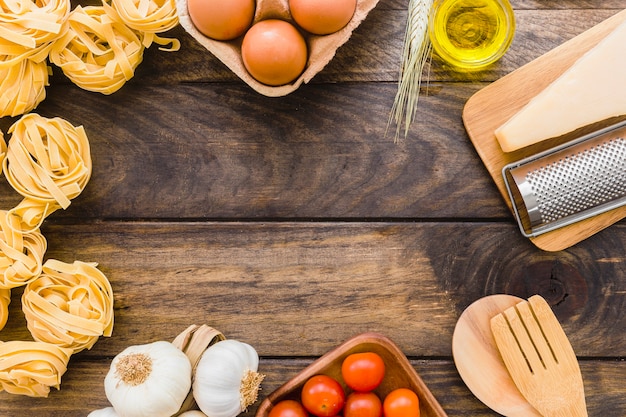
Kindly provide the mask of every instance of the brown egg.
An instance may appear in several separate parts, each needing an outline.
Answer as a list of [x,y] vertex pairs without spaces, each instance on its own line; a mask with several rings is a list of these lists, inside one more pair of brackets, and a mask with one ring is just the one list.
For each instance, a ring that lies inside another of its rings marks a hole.
[[245,67],[252,77],[261,83],[273,86],[278,86],[286,84],[296,79],[302,72],[306,65],[308,57],[308,49],[304,37],[292,24],[286,21],[275,19],[269,19],[257,22],[245,34],[242,44],[242,57]]
[[341,29],[349,23],[356,10],[357,0],[289,0],[289,5],[292,17],[299,26],[310,33],[318,35],[325,35],[333,33]]
[[216,40],[224,41],[234,39],[244,34],[252,24],[256,5],[255,0],[188,0],[188,12],[192,22],[197,29],[206,36]]

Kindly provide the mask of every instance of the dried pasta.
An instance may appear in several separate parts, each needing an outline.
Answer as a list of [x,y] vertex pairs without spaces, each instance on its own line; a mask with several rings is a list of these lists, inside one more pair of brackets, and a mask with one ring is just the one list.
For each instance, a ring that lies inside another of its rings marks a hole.
[[8,211],[0,210],[0,289],[11,289],[28,283],[38,277],[42,270],[43,259],[47,248],[47,242],[45,238],[38,229],[33,231],[25,232],[22,229],[21,219],[17,216]]
[[7,145],[5,140],[4,139],[4,135],[1,130],[0,133],[0,165],[2,164],[6,156],[7,150]]
[[49,67],[46,61],[36,62],[29,59],[23,59],[14,65],[4,67],[0,66],[0,112],[0,117],[10,116],[12,117],[21,115],[29,112],[35,108],[45,99],[46,95],[45,87],[49,85]]
[[9,183],[17,192],[26,198],[45,204],[57,205],[65,210],[70,204],[71,199],[79,195],[91,177],[92,165],[88,139],[82,126],[75,127],[62,118],[45,118],[35,113],[30,113],[23,116],[10,127],[9,131],[12,135],[7,148],[7,155],[3,164],[3,172]]
[[59,389],[62,377],[66,370],[72,350],[43,342],[31,341],[9,341],[0,343],[0,385],[1,389],[13,394],[17,394],[35,397],[47,397],[51,387]]
[[0,331],[4,328],[7,322],[9,314],[9,305],[11,301],[11,290],[2,288],[0,291]]
[[153,33],[162,33],[175,27],[179,22],[175,0],[111,0],[113,6],[119,14],[120,17],[130,28],[140,32]]
[[8,211],[21,219],[23,231],[32,231],[39,228],[45,219],[52,213],[61,208],[57,203],[52,203],[44,201],[39,201],[28,198],[25,198],[16,206]]
[[26,286],[22,298],[22,306],[27,322],[27,327],[35,340],[45,342],[72,349],[74,353],[91,348],[100,336],[111,336],[113,327],[113,293],[109,282],[105,275],[97,269],[95,264],[76,261],[72,264],[50,259],[44,264],[42,274]]
[[112,7],[100,6],[89,6],[85,7],[77,6],[70,14],[68,19],[70,27],[66,34],[54,44],[49,56],[52,63],[61,68],[63,72],[70,80],[83,89],[108,95],[115,92],[134,76],[134,71],[143,59],[144,47],[140,34],[129,28],[121,19]]
[[0,67],[6,67],[14,65],[25,59],[30,59],[38,63],[44,61],[53,42],[61,36],[67,28],[66,21],[71,9],[70,0],[0,0],[0,57]]

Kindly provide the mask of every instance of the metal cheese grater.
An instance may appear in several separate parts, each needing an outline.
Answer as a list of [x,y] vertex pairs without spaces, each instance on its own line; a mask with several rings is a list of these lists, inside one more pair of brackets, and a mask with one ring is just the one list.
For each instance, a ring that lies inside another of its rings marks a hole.
[[528,237],[533,237],[596,215],[626,204],[626,122],[622,122],[589,135],[584,136],[560,146],[525,159],[505,166],[503,172],[506,186],[522,233]]

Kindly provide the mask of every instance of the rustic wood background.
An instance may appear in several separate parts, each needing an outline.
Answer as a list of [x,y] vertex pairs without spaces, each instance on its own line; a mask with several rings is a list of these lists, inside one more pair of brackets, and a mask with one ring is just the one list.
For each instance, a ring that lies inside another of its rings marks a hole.
[[[0,393],[0,416],[86,416],[91,410],[108,406],[102,382],[113,356],[129,345],[172,339],[190,324],[207,323],[232,338],[248,342],[258,350],[265,379],[262,393],[269,393],[316,358],[357,333],[373,330],[387,335],[404,351],[449,416],[496,416],[471,394],[457,374],[451,355],[451,337],[457,319],[465,307],[486,294],[507,293],[523,297],[538,293],[548,298],[580,358],[590,416],[626,416],[626,257],[626,225],[623,221],[563,252],[542,252],[522,235],[467,137],[460,117],[464,102],[479,89],[625,8],[625,0],[513,0],[518,27],[512,47],[499,63],[472,75],[454,73],[435,57],[427,68],[418,114],[407,138],[395,143],[385,129],[396,90],[408,0],[382,0],[326,68],[308,84],[284,98],[267,98],[253,91],[179,27],[167,34],[182,40],[182,50],[170,54],[151,46],[132,81],[110,97],[81,90],[69,82],[56,67],[45,100],[36,111],[46,117],[58,116],[85,127],[92,147],[93,175],[86,189],[67,210],[51,215],[41,228],[49,243],[47,258],[98,262],[115,290],[115,325],[113,337],[100,339],[93,349],[73,356],[60,389],[43,400]],[[20,290],[14,290],[8,326],[0,333],[1,340],[30,340],[20,306]],[[3,180],[0,184],[0,206],[8,210],[21,199]],[[0,119],[0,127],[4,133],[14,120]],[[252,406],[244,416],[252,417],[257,409]]]

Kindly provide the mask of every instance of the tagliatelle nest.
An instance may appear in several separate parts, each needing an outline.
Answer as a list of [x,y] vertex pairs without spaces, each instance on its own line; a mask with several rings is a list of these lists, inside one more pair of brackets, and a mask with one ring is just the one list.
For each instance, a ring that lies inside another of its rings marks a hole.
[[38,1],[26,0],[0,0],[0,68],[4,68],[18,64],[26,58],[38,63],[45,61],[52,43],[66,31],[66,22],[71,6],[70,0],[42,0]]
[[9,314],[9,305],[11,301],[11,289],[0,289],[0,331],[4,328],[7,322]]
[[38,48],[56,40],[63,31],[63,27],[71,8],[70,0],[40,0],[36,1],[28,0],[0,0],[0,37],[5,45],[11,44],[18,45],[31,50]]
[[9,211],[10,213],[15,215],[21,219],[22,223],[22,229],[25,231],[33,231],[39,228],[45,219],[51,214],[60,208],[58,204],[53,204],[43,201],[36,201],[25,197],[20,203]]
[[7,145],[5,140],[4,139],[4,135],[0,129],[0,165],[3,164],[7,151]]
[[113,6],[117,11],[124,22],[131,28],[140,32],[155,33],[160,33],[174,28],[179,22],[175,0],[111,0]]
[[12,117],[24,114],[29,112],[35,108],[45,99],[46,95],[45,87],[49,85],[49,68],[46,61],[36,62],[30,59],[24,59],[14,65],[3,67],[0,66],[0,117],[10,116]]
[[65,35],[55,43],[49,54],[51,62],[61,68],[63,72],[70,80],[83,89],[104,94],[111,94],[118,90],[129,80],[134,76],[135,69],[142,61],[145,47],[141,35],[127,26],[112,7],[105,4],[101,6],[89,6],[85,7],[77,6],[70,14],[68,20],[70,26]]
[[27,327],[35,340],[71,349],[76,353],[93,346],[100,336],[110,336],[113,328],[113,293],[109,282],[105,275],[97,269],[95,264],[76,261],[72,264],[50,259],[45,262],[42,274],[26,286],[22,298],[22,306],[27,322]]
[[25,395],[33,397],[47,397],[51,387],[59,388],[62,376],[66,371],[72,350],[46,343],[29,341],[11,341],[7,342],[0,342],[0,387],[10,393]]
[[0,209],[0,289],[9,289],[24,285],[36,278],[41,273],[43,260],[47,247],[47,242],[44,236],[38,230],[23,232],[20,217]]
[[10,185],[20,194],[26,198],[42,204],[44,207],[49,206],[48,213],[58,208],[67,208],[70,204],[70,200],[80,194],[91,176],[92,166],[89,143],[83,126],[75,127],[65,120],[60,118],[47,119],[32,112],[19,119],[9,130],[12,135],[7,148],[7,154],[3,164],[3,172]]
[[23,285],[22,306],[28,329],[35,341],[0,343],[0,391],[5,390],[10,393],[35,397],[47,397],[51,387],[60,388],[61,377],[66,372],[71,354],[91,348],[100,336],[111,336],[113,327],[113,294],[111,286],[105,275],[96,268],[97,264],[77,261],[71,264],[49,259],[42,265],[48,243],[39,230],[39,226],[50,213],[70,203],[70,199],[77,196],[85,186],[91,174],[91,159],[88,140],[82,127],[75,127],[63,119],[47,119],[33,113],[21,117],[9,130],[12,135],[8,147],[0,131],[0,159],[5,174],[11,185],[25,197],[17,206],[8,211],[0,210],[0,330],[4,327],[8,319],[12,288]]

